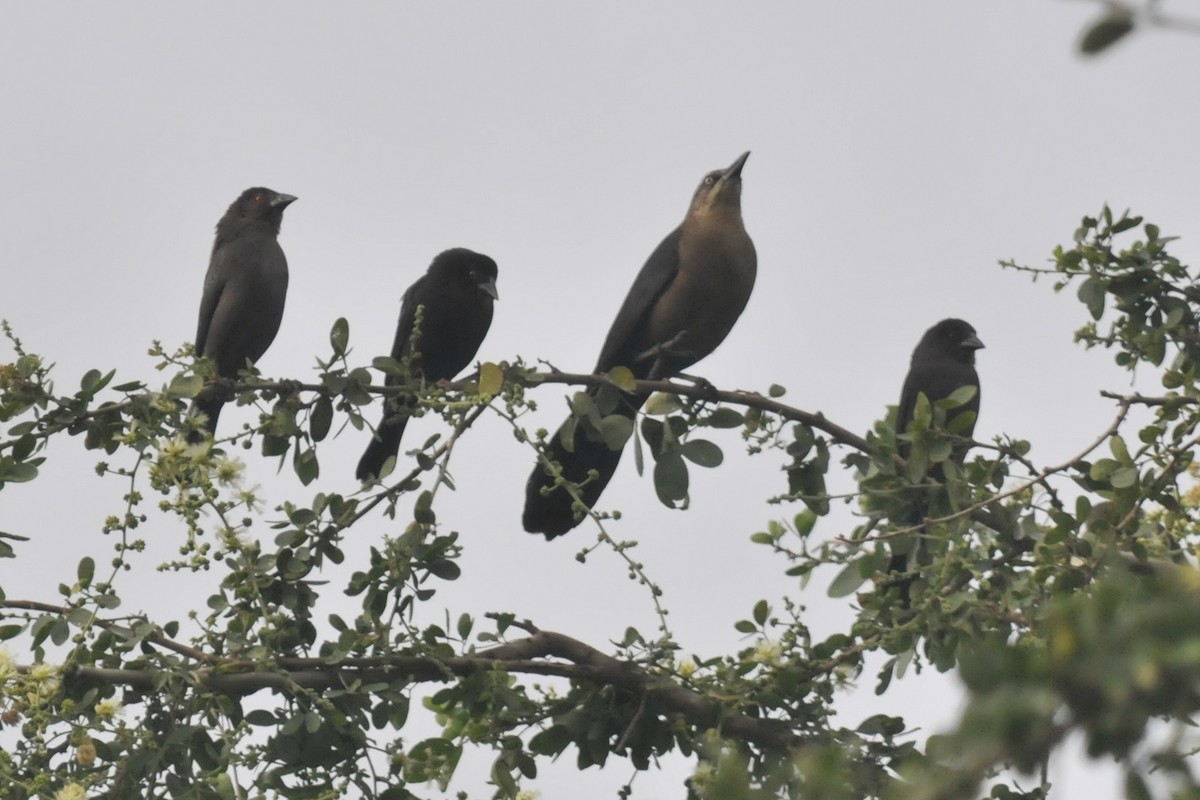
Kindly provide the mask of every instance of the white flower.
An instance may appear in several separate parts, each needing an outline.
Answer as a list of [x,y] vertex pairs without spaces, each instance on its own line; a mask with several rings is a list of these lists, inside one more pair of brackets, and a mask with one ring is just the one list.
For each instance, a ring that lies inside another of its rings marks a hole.
[[242,474],[244,470],[244,463],[236,458],[223,458],[216,459],[214,467],[216,480],[222,485],[227,486],[238,486],[241,481]]
[[11,655],[8,650],[4,648],[0,648],[0,685],[15,676],[15,667],[13,663]]
[[764,638],[758,640],[755,647],[754,660],[759,663],[771,665],[778,663],[782,653],[781,645]]
[[96,717],[103,720],[113,718],[122,710],[122,705],[119,700],[111,699],[105,699],[96,703],[95,708]]
[[86,800],[87,794],[85,787],[78,783],[73,782],[68,784],[58,791],[54,796],[54,800]]
[[61,684],[59,676],[59,667],[42,663],[31,666],[26,676],[26,686],[31,700],[35,702],[39,699],[51,697],[57,693]]

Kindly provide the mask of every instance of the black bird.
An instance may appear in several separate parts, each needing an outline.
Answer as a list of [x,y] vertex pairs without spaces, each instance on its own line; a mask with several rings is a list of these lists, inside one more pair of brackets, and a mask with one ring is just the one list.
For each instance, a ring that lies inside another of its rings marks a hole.
[[[298,198],[260,187],[245,189],[216,224],[216,234],[200,306],[195,352],[211,360],[219,378],[233,380],[249,362],[255,362],[265,353],[277,334],[283,314],[288,280],[287,260],[277,240],[284,209]],[[192,408],[207,415],[206,429],[214,434],[222,406],[228,399],[228,387],[210,385],[196,397]]]
[[[954,422],[961,414],[970,413],[971,417],[956,434],[969,439],[973,433],[981,397],[979,377],[975,367],[975,352],[984,347],[971,324],[959,319],[949,318],[939,322],[926,332],[913,352],[910,369],[903,386],[897,414],[896,432],[898,436],[905,433],[914,415],[919,396],[923,394],[931,404],[948,397],[961,387],[974,386],[976,391],[972,398],[962,405],[947,411],[946,426],[954,429]],[[902,572],[907,569],[907,553],[896,552],[892,556],[890,570]],[[925,517],[926,504],[922,502],[907,518],[914,525]],[[901,456],[908,460],[911,449],[908,442],[898,439],[898,450]],[[965,456],[965,449],[957,447],[952,457],[960,464]]]
[[[432,382],[452,378],[471,363],[491,325],[494,301],[499,300],[496,286],[497,264],[489,257],[461,247],[445,251],[436,256],[426,273],[416,280],[404,294],[391,357],[398,361],[411,356],[409,378]],[[409,415],[389,408],[358,464],[356,475],[360,481],[379,475],[387,459],[397,454]],[[423,308],[421,321],[414,344],[413,332],[418,306]],[[400,376],[387,375],[386,385],[394,386],[405,382]]]
[[[609,331],[594,371],[599,373],[625,365],[640,379],[663,379],[676,375],[713,351],[726,338],[748,301],[756,278],[756,252],[744,226],[741,211],[742,170],[749,152],[740,156],[729,168],[708,173],[696,190],[682,224],[669,234],[651,255],[638,274]],[[547,457],[561,465],[563,477],[576,484],[587,481],[589,470],[597,470],[598,476],[579,491],[586,506],[592,507],[615,472],[623,451],[576,435],[572,452],[564,448],[559,430],[549,442]],[[555,482],[539,461],[527,482],[523,526],[530,533],[541,533],[551,540],[578,525],[571,496],[562,487],[549,491]],[[648,395],[625,396],[617,411],[632,420]]]

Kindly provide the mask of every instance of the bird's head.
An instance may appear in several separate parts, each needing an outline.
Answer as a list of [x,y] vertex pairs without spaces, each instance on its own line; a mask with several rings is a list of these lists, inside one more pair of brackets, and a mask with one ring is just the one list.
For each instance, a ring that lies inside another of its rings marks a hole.
[[429,274],[438,281],[459,284],[483,293],[493,300],[498,300],[496,281],[498,274],[498,269],[494,260],[487,256],[464,248],[454,248],[440,253],[434,260],[429,269]]
[[284,194],[262,187],[252,187],[244,191],[230,207],[222,221],[265,222],[269,224],[278,232],[282,219],[283,210],[296,200],[295,196]]
[[913,356],[922,352],[940,354],[966,364],[974,364],[975,351],[986,347],[978,337],[974,328],[963,319],[949,318],[941,321],[927,331]]
[[690,214],[701,215],[722,211],[727,212],[732,211],[740,216],[740,200],[742,184],[741,171],[750,154],[748,150],[740,156],[727,168],[710,172],[704,177],[694,193]]

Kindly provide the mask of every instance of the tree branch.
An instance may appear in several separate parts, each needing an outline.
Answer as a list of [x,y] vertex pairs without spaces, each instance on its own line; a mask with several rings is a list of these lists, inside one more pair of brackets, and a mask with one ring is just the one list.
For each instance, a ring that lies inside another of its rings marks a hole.
[[[286,657],[276,659],[279,670],[267,671],[250,662],[204,660],[215,665],[188,672],[188,681],[204,691],[233,695],[246,695],[267,689],[287,692],[295,689],[326,690],[371,683],[416,682],[441,682],[493,669],[513,673],[552,676],[599,685],[616,687],[647,700],[664,711],[680,714],[698,729],[717,727],[723,735],[770,749],[783,750],[800,746],[805,741],[779,720],[755,718],[734,712],[718,701],[683,686],[666,677],[653,675],[638,667],[608,655],[572,637],[549,631],[537,631],[529,636],[468,655],[440,658],[400,655],[334,660]],[[162,685],[162,674],[156,671],[76,667],[67,671],[66,678],[90,684],[118,685],[152,692]]]

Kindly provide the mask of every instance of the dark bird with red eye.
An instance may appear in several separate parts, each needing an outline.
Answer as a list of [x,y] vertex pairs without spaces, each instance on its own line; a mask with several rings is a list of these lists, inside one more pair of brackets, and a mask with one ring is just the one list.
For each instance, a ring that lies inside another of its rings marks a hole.
[[246,190],[234,201],[216,225],[216,235],[204,284],[194,351],[211,361],[221,381],[210,384],[194,399],[193,410],[205,414],[204,428],[214,434],[222,406],[229,398],[228,382],[236,378],[240,370],[259,360],[274,340],[282,319],[288,282],[287,260],[278,242],[283,211],[298,198],[261,187]]
[[[471,363],[489,329],[493,316],[493,303],[499,299],[496,284],[498,273],[496,262],[489,257],[464,248],[453,248],[437,255],[426,272],[413,283],[404,294],[391,357],[399,362],[409,359],[408,382],[434,382],[451,379]],[[357,478],[364,481],[381,475],[388,460],[396,457],[410,414],[403,408],[413,400],[401,396],[389,399],[383,418],[356,469]],[[385,380],[388,386],[404,385],[405,378],[390,373]],[[421,321],[417,325],[418,308]]]

